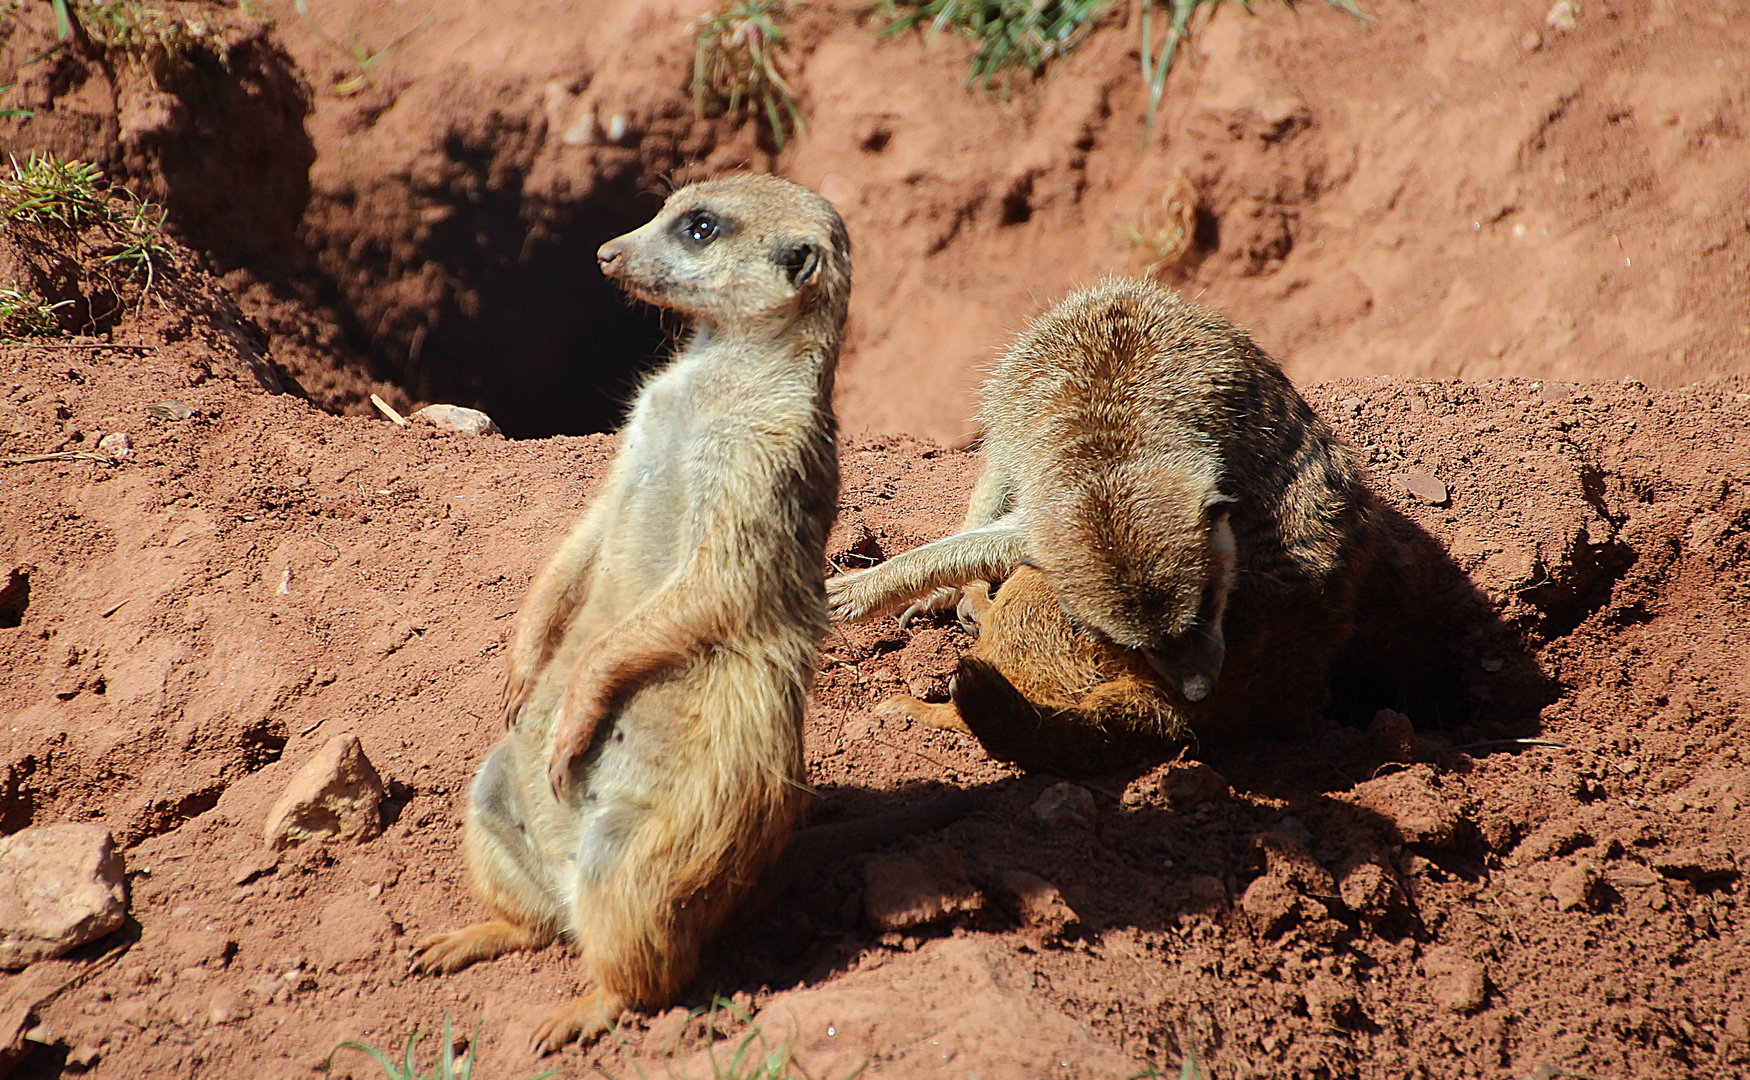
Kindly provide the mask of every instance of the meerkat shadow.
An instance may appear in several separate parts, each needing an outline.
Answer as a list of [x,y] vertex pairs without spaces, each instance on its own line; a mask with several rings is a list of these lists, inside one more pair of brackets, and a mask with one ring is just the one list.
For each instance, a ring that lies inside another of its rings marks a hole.
[[1392,507],[1376,507],[1378,535],[1374,563],[1357,597],[1354,636],[1332,664],[1329,720],[1348,726],[1369,726],[1385,708],[1407,716],[1417,733],[1432,736],[1436,743],[1501,743],[1538,733],[1541,710],[1558,699],[1561,689],[1540,666],[1526,637],[1504,620],[1486,593],[1455,563],[1442,541]]

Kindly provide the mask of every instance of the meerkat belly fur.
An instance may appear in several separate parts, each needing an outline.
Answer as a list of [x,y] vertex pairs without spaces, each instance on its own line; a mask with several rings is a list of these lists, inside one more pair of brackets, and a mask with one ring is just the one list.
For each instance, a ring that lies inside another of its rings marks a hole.
[[849,242],[840,218],[826,200],[786,180],[748,174],[691,185],[674,193],[654,221],[602,247],[600,263],[632,296],[688,316],[691,332],[677,355],[636,394],[611,470],[581,520],[535,581],[520,611],[508,656],[505,711],[512,729],[482,764],[465,813],[464,854],[476,892],[496,918],[422,941],[415,966],[445,973],[513,949],[572,939],[593,989],[546,1018],[533,1037],[541,1052],[606,1029],[625,1008],[667,1006],[693,978],[702,946],[780,853],[805,805],[801,719],[826,618],[821,567],[839,486],[832,386],[850,288]]
[[[907,613],[943,607],[967,581],[999,580],[1021,565],[1036,567],[1040,574],[1010,617],[1029,612],[1034,630],[1004,638],[1012,643],[1085,640],[1075,654],[1094,659],[1100,642],[1147,660],[1165,709],[1141,699],[1091,712],[1170,739],[1192,727],[1230,734],[1291,723],[1325,708],[1329,664],[1352,632],[1355,596],[1373,551],[1371,501],[1349,454],[1271,360],[1237,326],[1150,283],[1119,278],[1069,297],[1035,321],[1000,360],[984,391],[984,465],[960,533],[827,583],[835,618],[856,620],[912,604]],[[980,693],[1005,695],[1022,686],[1052,698],[1079,697],[1092,687],[1071,685],[1055,659],[1007,644],[987,670],[960,673],[956,701],[963,716]],[[1148,698],[1131,661],[1107,654],[1103,670],[1121,662],[1130,688]],[[991,689],[990,672],[1008,673],[1008,689]],[[1055,598],[1056,613],[1039,603],[1042,588]]]

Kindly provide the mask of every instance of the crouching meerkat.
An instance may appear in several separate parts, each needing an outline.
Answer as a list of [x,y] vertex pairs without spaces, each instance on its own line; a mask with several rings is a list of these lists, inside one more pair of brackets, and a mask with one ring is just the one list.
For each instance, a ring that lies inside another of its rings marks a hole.
[[671,362],[648,380],[635,396],[612,467],[584,515],[533,584],[519,613],[508,655],[505,715],[511,729],[479,768],[465,811],[463,850],[474,889],[494,918],[421,941],[413,963],[427,972],[452,972],[484,959],[569,937],[593,988],[545,1018],[532,1037],[538,1053],[604,1031],[627,1008],[668,1006],[694,976],[702,947],[780,854],[806,802],[801,725],[819,640],[827,625],[822,572],[826,536],[836,512],[839,478],[832,388],[851,284],[849,239],[839,216],[825,198],[770,175],[742,175],[689,185],[673,193],[653,221],[599,249],[602,270],[634,297],[688,317],[691,330]]
[[[1049,764],[1054,739],[1078,728],[1112,727],[1170,739],[1196,729],[1234,734],[1295,721],[1325,708],[1328,666],[1352,632],[1356,592],[1373,550],[1371,502],[1350,455],[1267,355],[1233,324],[1147,281],[1114,279],[1072,295],[1033,322],[999,361],[983,393],[984,463],[961,532],[827,582],[833,617],[852,621],[909,606],[906,614],[942,608],[961,596],[963,615],[983,600],[959,588],[969,582],[998,581],[1024,565],[1039,575],[1002,587],[980,633],[1012,620],[955,681],[957,713],[986,715],[985,736],[1002,722],[994,703],[1024,698],[1047,709],[1016,718],[1006,746]],[[1117,678],[1124,704],[1081,698]],[[940,709],[915,714],[960,727]],[[1003,593],[1018,585],[1013,604],[1003,605]]]

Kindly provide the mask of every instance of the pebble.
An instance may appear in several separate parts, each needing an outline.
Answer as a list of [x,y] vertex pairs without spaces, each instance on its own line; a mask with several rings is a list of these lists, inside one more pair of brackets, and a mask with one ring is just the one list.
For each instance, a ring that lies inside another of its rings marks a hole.
[[1086,788],[1065,782],[1050,786],[1031,806],[1032,817],[1042,826],[1053,830],[1071,828],[1092,829],[1095,823],[1096,814],[1093,796]]
[[1543,43],[1542,35],[1535,29],[1529,29],[1520,39],[1519,44],[1523,51],[1534,52],[1541,50]]
[[97,447],[99,451],[117,459],[127,456],[131,451],[131,440],[128,434],[124,432],[113,432],[106,435],[98,442]]
[[1576,29],[1580,10],[1579,5],[1573,0],[1556,0],[1546,15],[1545,24],[1552,29],[1562,32],[1570,32]]
[[1450,496],[1446,485],[1433,474],[1426,471],[1416,470],[1395,475],[1392,479],[1393,484],[1420,500],[1431,505],[1444,505]]
[[363,842],[381,834],[380,805],[385,795],[380,776],[366,757],[357,736],[335,736],[297,773],[269,814],[263,831],[268,847],[279,851],[308,841],[351,840]]
[[187,419],[192,415],[192,410],[183,402],[173,399],[168,399],[145,406],[145,411],[150,415],[158,419],[169,421],[179,421]]

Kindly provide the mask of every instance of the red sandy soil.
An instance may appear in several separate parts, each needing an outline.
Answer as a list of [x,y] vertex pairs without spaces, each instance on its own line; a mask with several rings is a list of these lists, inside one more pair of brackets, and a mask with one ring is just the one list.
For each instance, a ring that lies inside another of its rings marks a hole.
[[[95,1076],[309,1077],[343,1037],[396,1045],[414,1025],[482,1023],[483,1078],[533,1075],[521,1047],[536,1020],[577,985],[563,950],[513,956],[445,979],[406,975],[411,941],[478,916],[457,857],[457,801],[497,730],[499,651],[523,590],[603,474],[612,436],[462,440],[355,414],[366,394],[485,403],[523,433],[596,427],[660,328],[624,314],[591,278],[593,244],[650,213],[658,174],[769,166],[827,191],[851,224],[858,282],[840,400],[847,431],[842,527],[891,555],[954,528],[978,461],[961,443],[979,366],[1021,321],[1072,285],[1145,258],[1117,237],[1180,168],[1199,191],[1202,232],[1182,286],[1256,331],[1366,461],[1405,555],[1384,569],[1331,720],[1286,742],[1208,743],[1095,778],[1092,829],[1046,832],[1027,809],[1054,778],[994,764],[972,742],[871,711],[891,692],[938,692],[966,638],[949,624],[852,626],[826,643],[807,738],[818,821],[839,820],[965,787],[975,810],[943,833],[983,888],[1020,869],[1056,884],[1083,924],[1063,945],[1042,945],[998,908],[911,935],[878,936],[861,920],[862,856],[817,870],[718,944],[684,1006],[732,996],[816,1076],[1121,1077],[1195,1053],[1216,1076],[1738,1076],[1750,1069],[1750,917],[1743,909],[1750,600],[1750,212],[1745,26],[1729,7],[1586,3],[1572,34],[1544,27],[1542,4],[1378,5],[1369,28],[1325,10],[1220,13],[1175,74],[1156,140],[1142,150],[1133,29],[1116,13],[1055,76],[1002,102],[962,91],[962,46],[875,40],[853,5],[809,7],[792,31],[809,130],[777,154],[749,129],[695,121],[682,94],[691,5],[594,3],[420,7],[311,3],[323,26],[382,46],[418,23],[355,97],[331,91],[351,70],[281,3],[271,26],[228,15],[229,71],[148,72],[58,59],[23,71],[19,91],[40,115],[0,130],[9,148],[82,152],[170,205],[183,248],[149,297],[104,279],[82,248],[64,265],[7,230],[0,272],[87,299],[79,328],[111,339],[0,347],[0,457],[83,449],[120,430],[135,447],[120,463],[54,461],[0,466],[0,571],[29,566],[29,600],[0,636],[0,831],[62,821],[100,821],[126,850],[134,918],[121,959],[43,1011],[42,1045],[15,1075],[73,1075],[95,1047]],[[355,732],[392,789],[383,837],[263,859],[262,818],[295,770],[332,736]],[[614,1039],[554,1059],[564,1075],[701,1066],[705,1021],[631,1015]],[[0,72],[41,47],[43,12],[0,27]],[[1382,702],[1411,715],[1413,754],[1367,729]],[[1414,471],[1438,475],[1451,499],[1429,506],[1393,482]],[[194,415],[166,422],[142,409],[173,397]],[[363,1058],[342,1056],[333,1074],[376,1075]],[[77,972],[107,941],[56,963]]]

